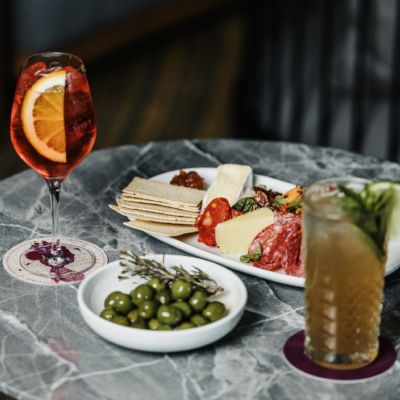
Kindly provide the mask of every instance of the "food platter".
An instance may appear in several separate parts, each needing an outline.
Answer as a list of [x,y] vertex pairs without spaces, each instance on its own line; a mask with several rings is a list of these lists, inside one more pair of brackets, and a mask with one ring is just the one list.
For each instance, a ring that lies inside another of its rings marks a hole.
[[[218,248],[208,246],[198,242],[198,235],[193,233],[176,237],[169,237],[148,233],[151,236],[176,248],[191,254],[217,263],[237,271],[275,282],[297,287],[304,287],[304,278],[285,274],[283,270],[270,271],[255,267],[251,265],[240,262],[238,256],[227,256],[222,254]],[[295,186],[295,184],[269,177],[254,174],[254,185],[265,185],[269,188],[281,192],[287,191]],[[388,258],[385,274],[385,276],[395,271],[400,265],[400,239],[389,241]],[[187,168],[187,170],[195,171],[203,178],[207,187],[211,184],[217,173],[217,168]],[[180,170],[174,170],[150,178],[167,184]]]

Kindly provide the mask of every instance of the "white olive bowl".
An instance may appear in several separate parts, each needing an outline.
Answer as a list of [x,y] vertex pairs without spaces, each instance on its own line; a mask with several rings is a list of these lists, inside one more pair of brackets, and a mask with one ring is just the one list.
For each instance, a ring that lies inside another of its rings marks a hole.
[[114,291],[129,293],[133,288],[144,281],[138,277],[122,280],[118,279],[122,271],[118,261],[111,262],[85,279],[80,285],[78,292],[78,302],[82,316],[91,329],[105,339],[115,344],[131,349],[153,352],[173,352],[184,351],[201,347],[216,341],[230,332],[237,324],[242,316],[247,299],[247,291],[242,281],[231,271],[212,262],[193,257],[174,255],[152,255],[148,257],[164,263],[167,267],[179,265],[190,271],[195,267],[199,268],[205,272],[221,286],[225,289],[222,293],[216,295],[211,299],[220,301],[225,304],[227,311],[226,315],[221,319],[203,326],[184,330],[158,331],[128,327],[116,324],[104,319],[99,316],[104,307],[104,301],[108,294]]

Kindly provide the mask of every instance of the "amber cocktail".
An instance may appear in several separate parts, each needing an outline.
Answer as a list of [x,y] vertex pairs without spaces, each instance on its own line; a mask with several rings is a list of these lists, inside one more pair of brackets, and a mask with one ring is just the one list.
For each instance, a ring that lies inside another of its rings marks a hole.
[[304,198],[304,226],[303,253],[306,279],[305,292],[306,316],[306,354],[315,362],[328,368],[341,369],[353,369],[367,365],[376,358],[378,351],[378,339],[386,257],[387,241],[386,237],[388,222],[394,201],[394,190],[389,187],[378,189],[376,184],[369,184],[364,180],[353,178],[340,178],[316,183],[306,190]]

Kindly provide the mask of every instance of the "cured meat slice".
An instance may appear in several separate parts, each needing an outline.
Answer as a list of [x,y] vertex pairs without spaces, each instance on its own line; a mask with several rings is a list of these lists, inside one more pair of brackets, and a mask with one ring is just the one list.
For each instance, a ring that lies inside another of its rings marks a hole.
[[303,265],[301,259],[301,241],[302,237],[301,224],[301,219],[300,215],[292,213],[285,213],[275,212],[275,222],[259,233],[255,238],[249,248],[249,255],[254,254],[257,250],[261,249],[261,257],[257,260],[253,260],[252,264],[257,267],[269,270],[274,270],[282,268],[289,275],[301,276],[304,272]]
[[227,199],[220,197],[211,201],[206,208],[202,214],[197,218],[196,223],[199,233],[198,241],[206,244],[209,246],[216,246],[215,229],[218,224],[223,222],[231,218],[231,208],[229,203]]
[[287,247],[285,252],[284,250],[284,257],[282,261],[282,267],[288,275],[300,276],[304,276],[304,266],[301,259],[301,242],[302,238],[301,229],[297,229],[290,232],[287,238]]
[[249,248],[249,254],[253,254],[258,250],[256,249],[261,249],[261,258],[258,260],[253,262],[252,264],[258,267],[269,270],[275,270],[281,268],[279,240],[278,239],[281,234],[282,228],[281,226],[275,223],[267,227],[256,236]]

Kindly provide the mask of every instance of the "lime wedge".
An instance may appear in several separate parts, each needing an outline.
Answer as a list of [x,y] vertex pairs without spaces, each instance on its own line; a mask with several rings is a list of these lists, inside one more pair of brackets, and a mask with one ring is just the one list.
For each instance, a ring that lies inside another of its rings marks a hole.
[[400,238],[400,184],[395,182],[387,181],[377,181],[369,184],[370,190],[379,192],[391,189],[394,191],[394,199],[387,229],[387,240],[393,239]]

